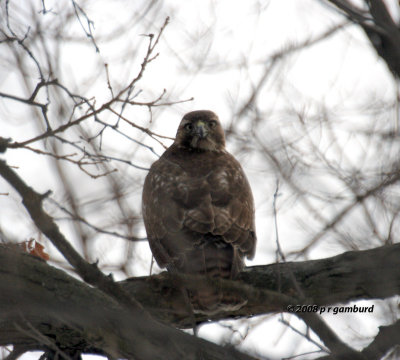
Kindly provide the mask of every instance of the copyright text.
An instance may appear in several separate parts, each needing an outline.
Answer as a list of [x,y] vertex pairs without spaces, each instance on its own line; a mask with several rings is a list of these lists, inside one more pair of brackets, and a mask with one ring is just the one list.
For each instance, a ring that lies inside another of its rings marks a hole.
[[373,313],[374,309],[374,305],[368,306],[359,306],[355,305],[351,306],[329,306],[307,305],[288,305],[287,308],[288,312],[293,313],[316,313],[321,314],[326,313],[330,313],[335,315],[339,313]]

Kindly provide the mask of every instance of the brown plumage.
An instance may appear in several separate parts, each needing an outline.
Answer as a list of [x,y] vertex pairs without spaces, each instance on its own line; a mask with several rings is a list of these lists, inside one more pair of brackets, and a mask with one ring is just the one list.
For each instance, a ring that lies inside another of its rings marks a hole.
[[[244,267],[244,257],[253,258],[256,242],[253,198],[249,184],[241,166],[237,160],[225,150],[225,142],[224,133],[217,116],[213,112],[203,110],[190,112],[184,116],[179,126],[175,141],[151,167],[144,184],[142,206],[144,221],[151,250],[159,266],[184,273],[203,274],[213,277],[232,278]],[[216,307],[221,299],[217,294],[205,291],[200,292],[192,297],[198,308],[209,310]]]

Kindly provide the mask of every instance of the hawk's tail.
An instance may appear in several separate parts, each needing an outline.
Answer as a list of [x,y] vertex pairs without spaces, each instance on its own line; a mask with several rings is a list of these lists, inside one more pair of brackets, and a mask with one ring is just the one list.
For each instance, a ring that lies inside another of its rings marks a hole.
[[[240,272],[244,265],[242,257],[238,252],[239,250],[235,249],[228,243],[214,239],[214,241],[207,241],[187,252],[184,261],[180,264],[179,268],[182,272],[195,275],[204,275],[211,278],[215,278],[232,279]],[[243,306],[246,302],[243,298],[236,295],[229,295],[221,289],[216,289],[205,284],[199,284],[196,290],[190,291],[190,297],[195,312],[211,313],[223,310],[233,310],[238,309]]]

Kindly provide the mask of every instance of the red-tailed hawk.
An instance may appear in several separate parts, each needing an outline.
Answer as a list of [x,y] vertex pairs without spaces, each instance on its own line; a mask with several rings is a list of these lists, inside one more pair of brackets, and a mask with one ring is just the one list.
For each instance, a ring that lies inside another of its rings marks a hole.
[[[144,183],[142,207],[145,227],[152,252],[160,268],[192,274],[203,274],[213,277],[232,278],[244,267],[244,257],[253,258],[256,244],[253,197],[248,181],[240,164],[225,148],[225,139],[223,130],[216,114],[211,111],[202,110],[188,113],[182,119],[174,142],[157,161],[153,163]],[[196,299],[198,308],[206,309],[215,306],[216,298],[206,299],[214,296],[206,292]]]

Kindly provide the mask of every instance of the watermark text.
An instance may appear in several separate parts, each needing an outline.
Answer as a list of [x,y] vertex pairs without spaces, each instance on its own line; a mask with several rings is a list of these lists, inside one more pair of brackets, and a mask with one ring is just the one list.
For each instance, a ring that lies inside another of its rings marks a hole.
[[329,306],[307,305],[288,305],[287,308],[288,312],[293,313],[316,313],[321,314],[328,313],[336,315],[342,313],[373,313],[374,309],[374,305],[368,306],[360,306],[356,305],[350,306]]

